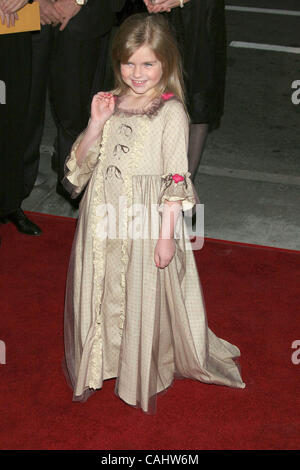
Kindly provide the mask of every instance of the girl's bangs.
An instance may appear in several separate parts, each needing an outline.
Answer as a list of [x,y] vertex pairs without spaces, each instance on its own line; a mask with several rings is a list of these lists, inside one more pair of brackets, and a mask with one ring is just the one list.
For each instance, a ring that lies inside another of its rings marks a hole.
[[[142,42],[141,44],[132,44],[124,45],[119,52],[119,60],[121,64],[124,63],[126,63],[129,59],[138,49],[144,45],[146,45],[150,47],[152,50],[151,44],[150,44],[146,42]],[[154,53],[156,52],[154,51],[153,51]]]
[[130,49],[125,47],[120,51],[119,60],[120,64],[123,64],[127,62],[134,52],[131,47]]

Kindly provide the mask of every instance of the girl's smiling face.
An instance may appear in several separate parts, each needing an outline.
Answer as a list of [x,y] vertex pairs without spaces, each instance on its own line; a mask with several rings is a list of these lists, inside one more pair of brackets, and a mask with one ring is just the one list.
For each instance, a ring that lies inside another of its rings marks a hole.
[[129,59],[127,63],[122,63],[120,68],[122,79],[126,85],[130,88],[134,95],[143,95],[150,96],[153,90],[160,81],[162,76],[162,65],[152,50],[147,45],[143,45],[135,51]]

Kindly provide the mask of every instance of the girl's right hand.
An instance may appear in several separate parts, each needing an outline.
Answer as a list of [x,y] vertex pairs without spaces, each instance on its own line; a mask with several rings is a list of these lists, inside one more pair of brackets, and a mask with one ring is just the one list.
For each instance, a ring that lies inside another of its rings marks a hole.
[[115,105],[115,100],[114,96],[110,93],[106,92],[100,92],[93,96],[91,107],[91,121],[98,124],[104,125],[106,121],[110,118],[114,111]]
[[156,267],[163,269],[163,268],[167,267],[173,258],[176,250],[175,242],[173,238],[168,239],[164,239],[160,238],[157,242],[154,252],[154,260]]

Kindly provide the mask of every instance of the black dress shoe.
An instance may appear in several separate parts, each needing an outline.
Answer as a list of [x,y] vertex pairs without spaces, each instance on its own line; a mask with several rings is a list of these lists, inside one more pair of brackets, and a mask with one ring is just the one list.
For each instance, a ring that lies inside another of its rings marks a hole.
[[11,222],[15,225],[19,232],[29,235],[33,235],[37,236],[41,234],[42,230],[34,223],[27,218],[22,209],[21,210],[20,208],[15,211],[5,216],[3,221],[6,222]]

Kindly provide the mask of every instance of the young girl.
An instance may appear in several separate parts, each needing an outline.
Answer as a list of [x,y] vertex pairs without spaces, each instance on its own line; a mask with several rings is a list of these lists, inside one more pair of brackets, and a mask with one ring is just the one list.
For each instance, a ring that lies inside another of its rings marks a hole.
[[[233,359],[240,355],[239,348],[219,338],[208,328],[197,270],[189,239],[185,237],[174,238],[174,233],[179,214],[195,205],[195,195],[187,168],[188,120],[183,102],[182,80],[179,53],[163,16],[138,14],[130,17],[122,24],[115,38],[112,51],[116,88],[113,93],[99,93],[94,96],[91,107],[91,117],[87,128],[76,140],[67,163],[66,184],[72,186],[74,198],[89,183],[80,205],[80,212],[70,260],[67,284],[65,310],[65,355],[67,371],[74,391],[73,400],[85,400],[94,391],[101,388],[105,379],[116,378],[115,392],[122,400],[147,412],[155,412],[156,395],[170,386],[175,376],[193,378],[203,382],[245,388],[238,369]],[[147,236],[139,237],[128,236],[135,218],[134,206],[143,207],[142,227]],[[157,236],[153,237],[154,214],[160,214],[161,222]]]

